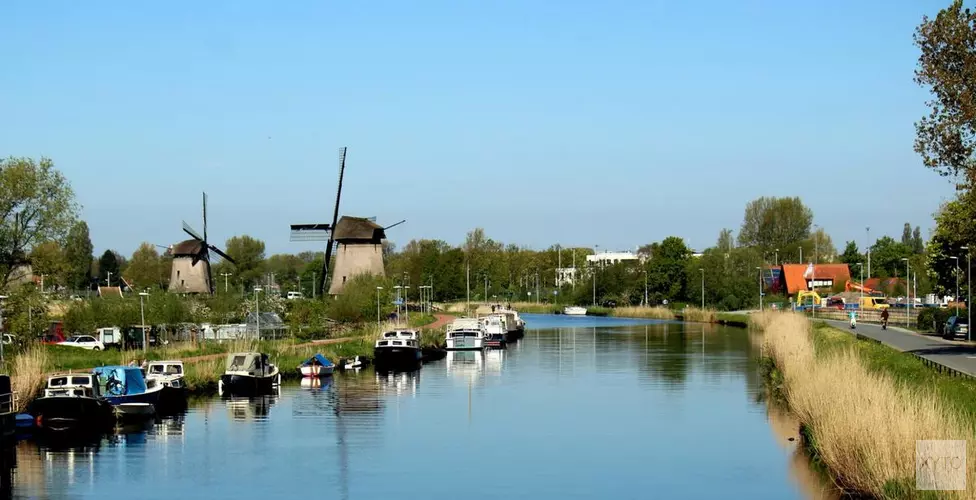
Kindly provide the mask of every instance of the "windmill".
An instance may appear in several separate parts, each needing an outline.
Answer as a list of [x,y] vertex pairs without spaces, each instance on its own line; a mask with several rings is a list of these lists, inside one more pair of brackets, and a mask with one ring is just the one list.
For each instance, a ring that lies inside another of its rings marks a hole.
[[182,230],[193,238],[173,245],[171,251],[173,258],[169,291],[179,293],[214,293],[210,256],[211,251],[230,262],[235,263],[233,259],[217,247],[209,243],[207,236],[207,195],[203,192],[203,232],[202,236],[184,221]]
[[345,166],[347,148],[343,146],[340,150],[340,168],[336,199],[334,210],[333,219],[331,224],[293,224],[290,226],[291,230],[291,241],[317,241],[328,240],[322,270],[319,276],[317,289],[320,291],[324,290],[324,285],[327,279],[331,257],[334,245],[333,232],[332,230],[337,224]]

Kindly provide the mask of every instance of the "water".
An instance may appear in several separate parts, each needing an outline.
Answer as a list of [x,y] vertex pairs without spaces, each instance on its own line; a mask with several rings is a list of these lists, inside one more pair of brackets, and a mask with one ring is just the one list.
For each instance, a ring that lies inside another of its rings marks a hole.
[[560,498],[822,498],[826,487],[795,449],[795,425],[786,414],[761,402],[762,386],[756,370],[757,349],[746,331],[732,328],[616,319],[525,315],[530,328],[524,340],[504,351],[454,354],[413,374],[378,376],[370,370],[340,376],[318,388],[287,384],[276,397],[227,401],[216,397],[193,402],[187,414],[143,428],[127,429],[95,442],[56,446],[24,440],[5,452],[4,494],[16,498],[342,498]]

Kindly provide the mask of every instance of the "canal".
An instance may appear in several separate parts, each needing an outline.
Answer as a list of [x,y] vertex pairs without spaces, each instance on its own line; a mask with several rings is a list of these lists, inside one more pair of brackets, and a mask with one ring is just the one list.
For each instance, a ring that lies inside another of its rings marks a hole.
[[757,371],[758,345],[746,330],[717,326],[603,318],[525,315],[530,329],[522,341],[501,352],[454,353],[411,374],[380,376],[369,369],[316,384],[287,383],[277,396],[251,400],[226,400],[216,397],[193,401],[185,415],[81,443],[37,443],[27,439],[3,450],[3,493],[5,498],[343,498],[473,498],[834,498],[833,493],[796,449],[796,427],[787,414],[764,402],[762,381]]

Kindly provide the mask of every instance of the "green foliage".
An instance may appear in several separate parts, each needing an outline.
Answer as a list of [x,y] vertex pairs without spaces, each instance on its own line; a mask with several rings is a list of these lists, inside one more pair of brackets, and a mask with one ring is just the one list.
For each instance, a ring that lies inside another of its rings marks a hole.
[[65,246],[66,276],[67,285],[77,290],[89,288],[92,273],[93,247],[89,234],[88,225],[83,221],[79,221],[73,225],[68,233]]
[[[265,246],[264,242],[247,235],[235,236],[227,240],[224,251],[235,260],[234,268],[237,278],[242,281],[246,289],[250,289],[255,285],[262,282],[262,276],[264,272],[264,258]],[[220,272],[225,271],[220,268]]]
[[[651,244],[651,257],[646,266],[649,295],[649,300],[651,304],[659,303],[666,299],[672,302],[685,298],[686,278],[687,267],[691,259],[692,252],[679,237],[670,236],[666,238],[659,244]],[[631,304],[641,302],[630,300]]]
[[915,150],[921,155],[924,164],[944,176],[964,174],[970,184],[975,177],[973,155],[976,138],[976,73],[972,70],[976,65],[976,13],[964,8],[962,0],[954,0],[950,6],[940,11],[934,19],[926,16],[916,30],[913,40],[920,50],[915,76],[916,83],[931,90],[932,98],[926,103],[931,112],[916,123]]
[[142,290],[152,288],[157,288],[162,289],[167,278],[169,269],[163,267],[163,263],[154,245],[144,241],[133,254],[131,259],[124,273],[126,279],[132,286],[138,290]]
[[20,336],[22,341],[32,339],[40,335],[47,326],[48,318],[48,297],[40,292],[39,288],[32,283],[26,283],[15,288],[4,302],[4,325],[8,332]]
[[283,290],[299,290],[298,279],[301,273],[307,264],[299,256],[290,254],[275,254],[264,261],[264,271],[267,273],[274,273],[275,283],[279,284]]
[[59,242],[53,240],[49,240],[36,245],[31,252],[30,257],[34,274],[44,276],[44,286],[49,289],[57,285],[64,285],[66,282],[66,275],[68,268],[64,250],[62,246]]
[[704,273],[705,306],[721,310],[736,310],[747,309],[758,305],[759,293],[759,271],[755,268],[761,265],[763,259],[755,248],[741,247],[724,252],[716,248],[707,249],[700,258],[689,261],[687,265],[687,296],[697,304],[700,300],[702,277]]
[[747,204],[742,225],[738,237],[740,245],[756,247],[762,252],[771,253],[778,249],[785,254],[798,243],[808,238],[813,219],[812,211],[804,205],[798,197],[789,198],[761,197]]
[[0,161],[0,248],[0,276],[5,288],[15,267],[24,260],[34,246],[46,241],[63,239],[76,219],[77,209],[72,188],[66,178],[54,166],[53,162],[47,158],[36,161],[30,158],[9,157]]
[[[288,312],[286,321],[292,334],[297,338],[303,339],[318,338],[324,336],[329,330],[328,316],[329,310],[328,301],[304,299],[288,301]],[[372,310],[375,316],[375,302]]]
[[896,241],[888,235],[878,239],[871,249],[872,272],[875,276],[888,277],[905,276],[905,264],[901,259],[912,257],[914,253],[911,247]]
[[[332,319],[339,322],[348,323],[375,321],[377,314],[377,300],[379,303],[381,316],[387,316],[393,308],[391,304],[393,299],[392,286],[392,280],[386,278],[362,274],[355,276],[346,283],[342,294],[329,303],[329,313]],[[382,291],[376,288],[382,286]]]
[[864,255],[859,252],[858,247],[855,241],[847,241],[844,252],[839,257],[839,262],[847,264],[851,267],[852,276],[853,274],[855,265],[859,263],[864,263],[866,260]]
[[99,280],[100,284],[106,283],[110,283],[111,276],[115,278],[114,283],[118,286],[120,276],[119,269],[120,267],[118,259],[115,252],[110,250],[106,250],[99,259],[98,272]]

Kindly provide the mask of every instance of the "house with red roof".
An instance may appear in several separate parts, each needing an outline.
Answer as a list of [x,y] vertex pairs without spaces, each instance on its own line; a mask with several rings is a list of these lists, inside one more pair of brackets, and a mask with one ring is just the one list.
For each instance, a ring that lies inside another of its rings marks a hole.
[[781,273],[787,294],[792,295],[802,290],[832,290],[836,284],[845,284],[851,277],[848,264],[783,264]]

